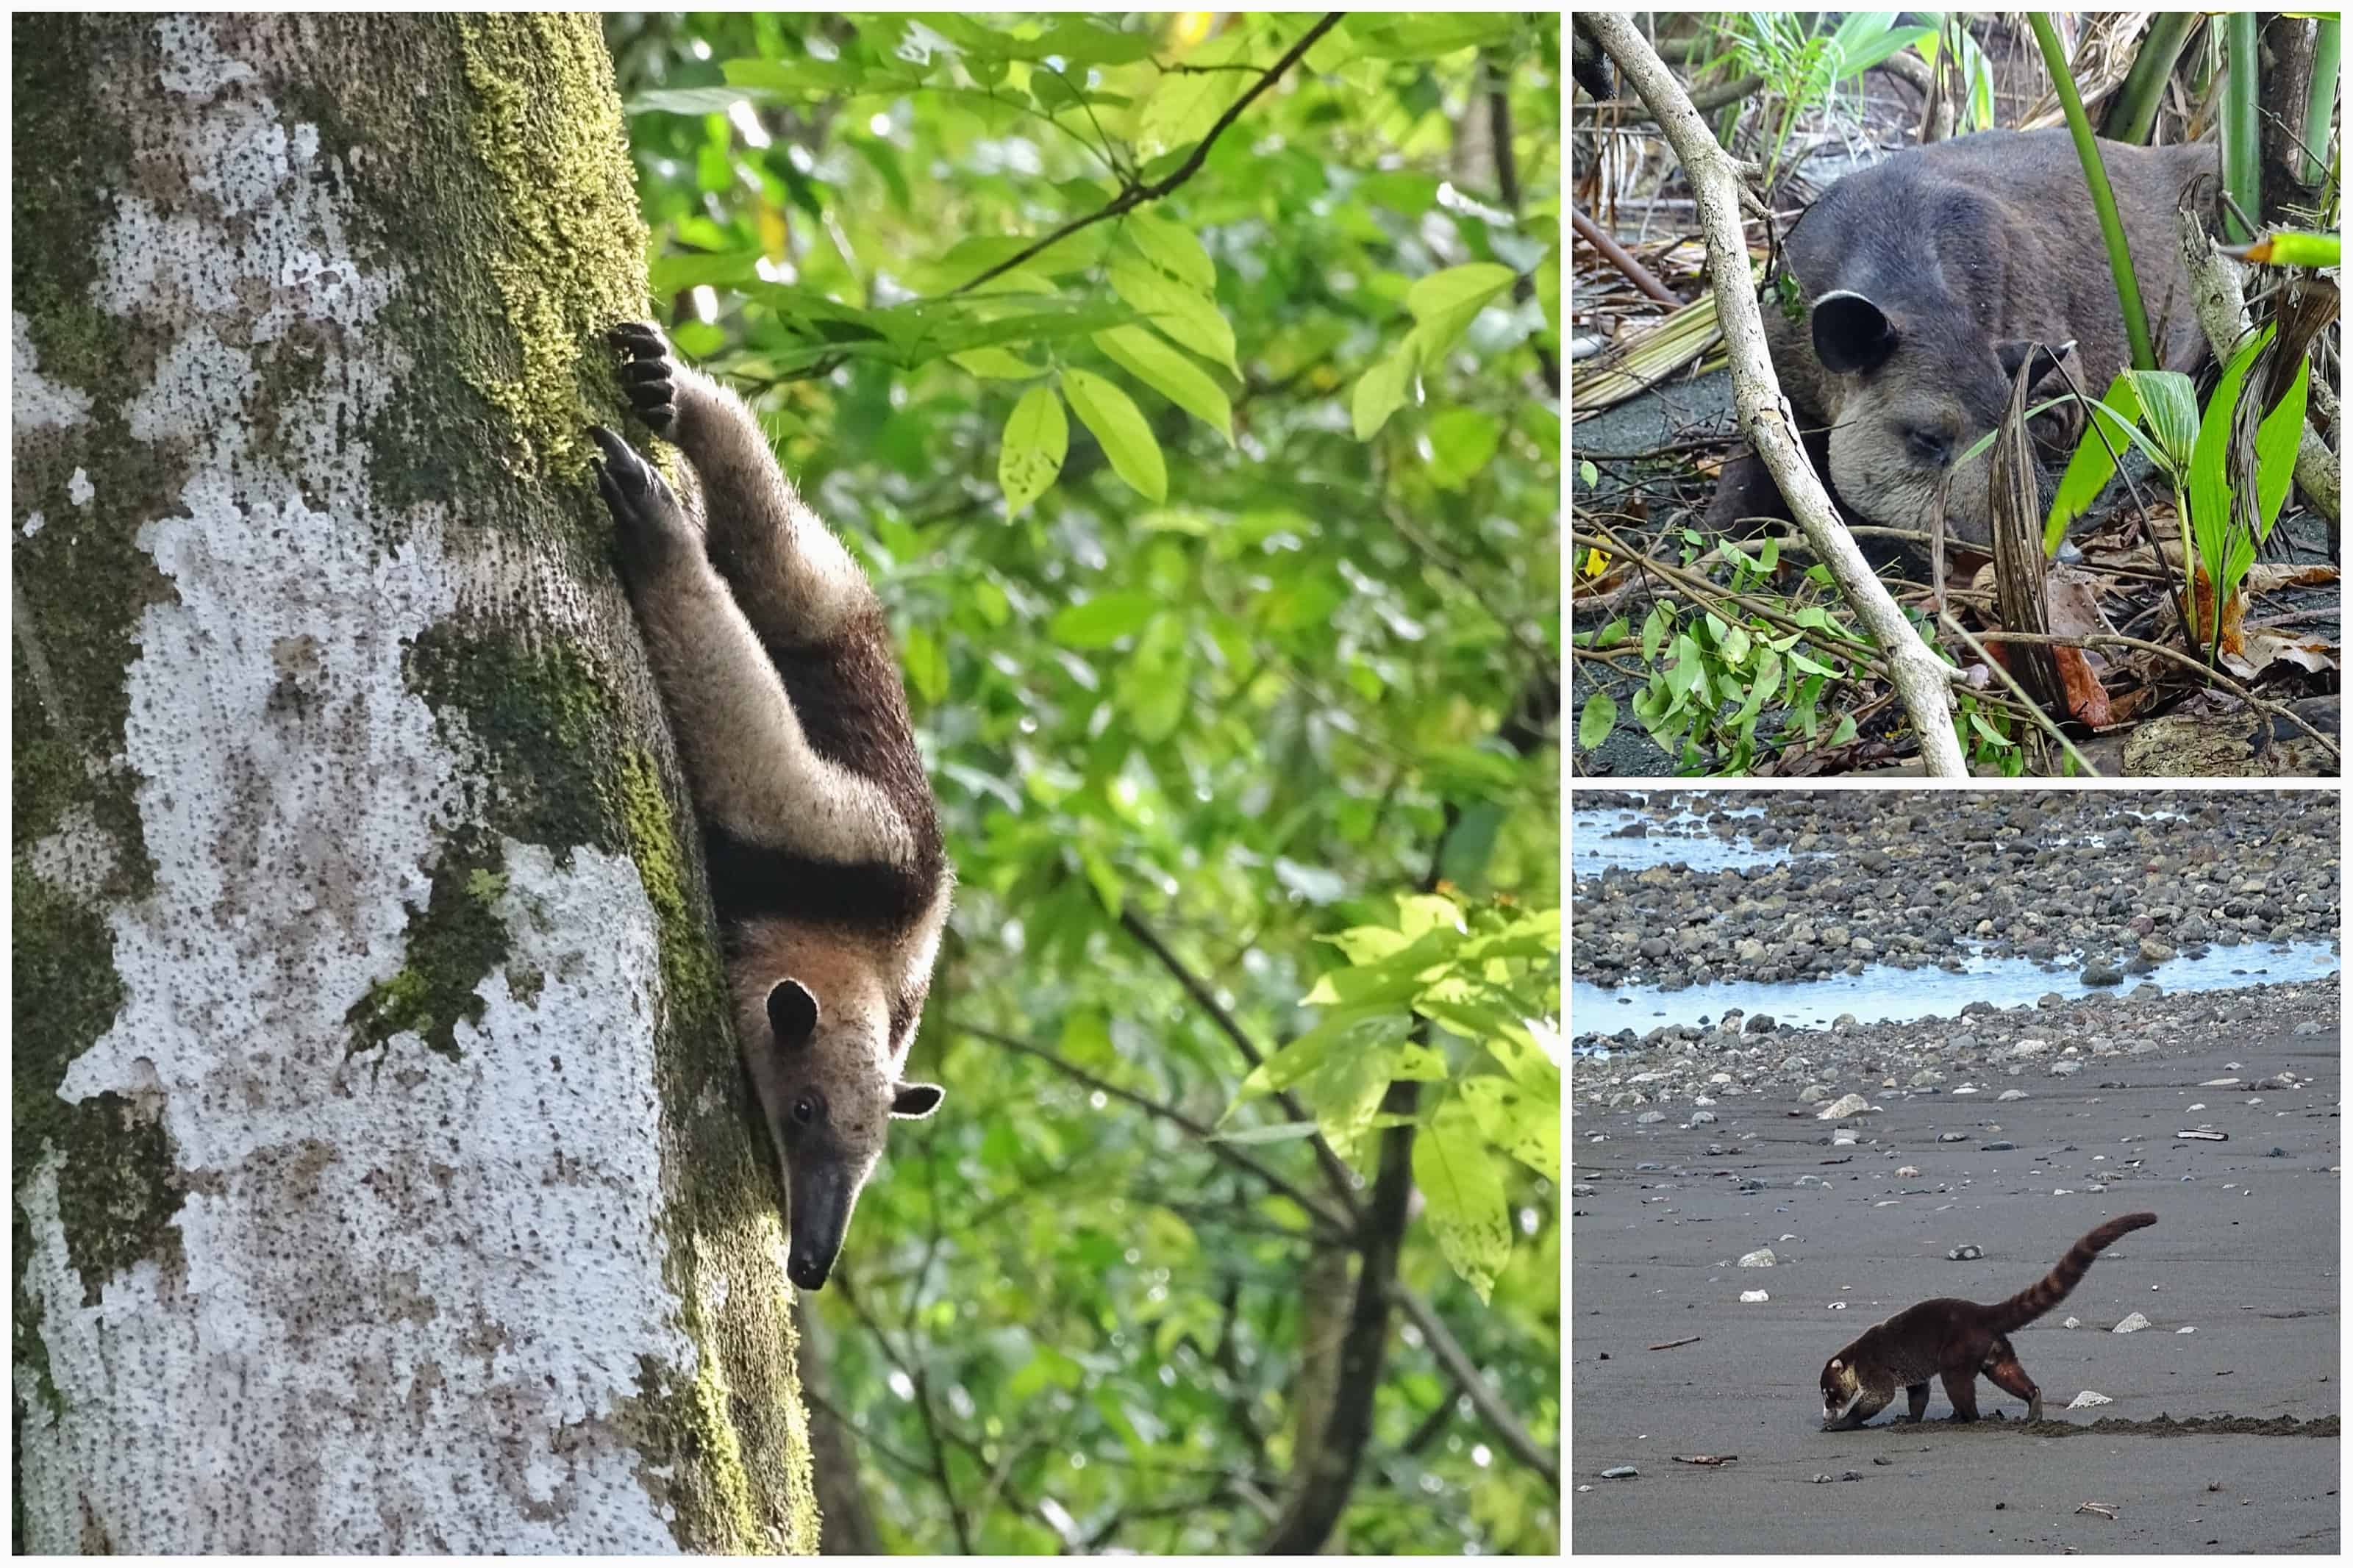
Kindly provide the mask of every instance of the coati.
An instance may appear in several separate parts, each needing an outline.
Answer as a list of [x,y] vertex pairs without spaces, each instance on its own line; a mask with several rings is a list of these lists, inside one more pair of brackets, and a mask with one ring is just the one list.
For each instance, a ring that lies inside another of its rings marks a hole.
[[2135,1213],[2108,1221],[2080,1239],[2044,1279],[2001,1303],[1983,1305],[1956,1299],[1927,1300],[1871,1328],[1831,1358],[1820,1373],[1824,1432],[1859,1427],[1891,1403],[1899,1385],[1908,1394],[1910,1422],[1925,1418],[1932,1373],[1941,1378],[1957,1422],[1977,1419],[1975,1379],[1980,1371],[1997,1386],[2028,1402],[2028,1421],[2042,1419],[2040,1390],[2021,1366],[2006,1335],[2052,1310],[2080,1282],[2099,1253],[2128,1232],[2158,1223],[2152,1213]]
[[932,791],[912,732],[902,680],[879,602],[860,567],[786,479],[749,411],[730,392],[677,361],[659,326],[632,321],[611,331],[627,401],[650,429],[674,442],[691,465],[701,503],[691,507],[617,435],[594,426],[596,484],[616,524],[623,574],[686,768],[702,826],[742,1051],[785,1173],[789,1235],[786,1275],[803,1289],[821,1289],[839,1254],[858,1194],[883,1151],[890,1119],[929,1117],[944,1100],[943,1089],[900,1077],[926,996],[953,887]]

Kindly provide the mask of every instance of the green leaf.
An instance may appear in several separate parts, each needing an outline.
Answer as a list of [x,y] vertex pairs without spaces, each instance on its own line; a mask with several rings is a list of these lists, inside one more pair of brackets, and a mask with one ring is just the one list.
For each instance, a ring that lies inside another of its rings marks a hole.
[[1413,1180],[1425,1197],[1424,1213],[1450,1265],[1485,1304],[1489,1300],[1495,1278],[1509,1262],[1511,1241],[1509,1209],[1500,1170],[1471,1108],[1457,1097],[1442,1101],[1415,1139],[1412,1154]]
[[1577,745],[1588,751],[1601,744],[1614,729],[1618,721],[1618,709],[1616,701],[1608,691],[1597,689],[1583,706],[1578,722]]
[[1060,399],[1050,386],[1039,385],[1026,391],[1007,421],[1000,454],[998,475],[1009,516],[1017,516],[1044,494],[1059,475],[1067,454],[1069,427]]
[[[1137,115],[1134,136],[1138,148],[1147,158],[1171,153],[1201,140],[1221,114],[1247,90],[1253,79],[1248,72],[1212,69],[1162,74]],[[1240,64],[1246,62],[1249,46],[1243,29],[1235,28],[1192,49],[1185,63],[1199,68]]]
[[1134,489],[1155,502],[1166,500],[1166,475],[1162,451],[1144,416],[1125,393],[1108,380],[1082,370],[1067,369],[1062,374],[1063,390],[1074,413],[1101,443],[1115,472]]
[[632,95],[624,104],[624,113],[632,116],[651,112],[693,115],[730,112],[735,104],[745,101],[745,92],[733,87],[704,88],[648,90]]
[[985,347],[950,356],[953,362],[968,373],[983,379],[1013,380],[1029,379],[1044,374],[1044,368],[1028,363],[1008,351],[996,347]]
[[649,266],[649,290],[663,297],[702,286],[730,286],[756,279],[762,257],[756,249],[712,254],[670,253],[655,258]]
[[1020,47],[1036,52],[1018,54],[1016,58],[1036,59],[1058,55],[1074,65],[1124,65],[1152,58],[1155,42],[1148,33],[1114,31],[1086,16],[1067,15],[1058,17],[1039,38]]
[[1122,224],[1127,237],[1144,256],[1184,285],[1208,295],[1215,289],[1217,276],[1215,264],[1198,237],[1183,225],[1148,211],[1139,210],[1127,215]]
[[1109,265],[1109,280],[1118,297],[1174,342],[1240,374],[1234,334],[1214,300],[1136,258],[1119,255]]
[[1057,612],[1049,624],[1048,636],[1056,643],[1068,648],[1085,649],[1105,647],[1140,630],[1163,607],[1156,595],[1135,592],[1114,592],[1101,595]]
[[1124,327],[1096,334],[1094,342],[1110,359],[1219,433],[1230,447],[1233,443],[1230,401],[1211,377],[1181,352],[1150,331],[1141,327]]
[[1484,1137],[1534,1171],[1556,1184],[1560,1178],[1560,1108],[1556,1095],[1549,1102],[1504,1077],[1482,1075],[1461,1079],[1457,1087],[1464,1103],[1471,1109]]
[[902,638],[902,662],[910,685],[925,703],[936,705],[945,700],[949,691],[950,676],[944,647],[940,639],[921,625],[909,625]]
[[1390,415],[1406,403],[1414,380],[1419,353],[1409,340],[1366,371],[1357,382],[1352,399],[1352,427],[1357,441],[1369,440],[1383,426]]
[[1443,489],[1459,489],[1488,464],[1499,447],[1503,428],[1501,419],[1482,410],[1464,408],[1443,412],[1430,419],[1428,431],[1431,450],[1431,480]]
[[1474,263],[1450,268],[1418,280],[1408,290],[1407,306],[1419,323],[1412,336],[1419,343],[1424,365],[1439,361],[1486,304],[1511,285],[1514,275],[1512,268],[1493,263]]
[[2262,534],[2266,538],[2288,493],[2293,478],[2293,464],[2304,429],[2310,370],[2309,360],[2299,364],[2289,388],[2276,406],[2260,423],[2255,444],[2258,467],[2258,513]]

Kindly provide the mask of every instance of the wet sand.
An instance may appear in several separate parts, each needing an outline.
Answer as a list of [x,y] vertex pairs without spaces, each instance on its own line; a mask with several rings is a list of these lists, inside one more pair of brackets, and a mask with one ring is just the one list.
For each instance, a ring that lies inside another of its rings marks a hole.
[[[1643,1127],[1636,1107],[1575,1103],[1572,1114],[1571,1543],[1578,1552],[2337,1552],[2339,1009],[2335,984],[2304,986],[2296,1008],[2325,1027],[2298,1036],[2281,1020],[2090,1062],[2073,1078],[1984,1076],[1973,1099],[1853,1083],[1880,1110],[1831,1121],[1785,1091],[1720,1100],[1715,1123],[1686,1127],[1690,1110]],[[1939,1386],[1922,1426],[1891,1425],[1903,1398],[1863,1430],[1822,1434],[1816,1381],[1824,1360],[1872,1323],[1931,1296],[1993,1301],[2029,1286],[2101,1219],[2145,1208],[2160,1223],[2123,1238],[2056,1310],[2011,1336],[2021,1362],[2043,1392],[2045,1425],[2023,1427],[2023,1404],[1978,1379],[1979,1424],[1957,1426]],[[2202,1088],[2205,1079],[2285,1075],[2286,1087]],[[2177,1141],[2176,1131],[2204,1124],[2231,1134],[2226,1142]],[[2153,1326],[2126,1336],[2107,1330],[2136,1310]],[[2094,1410],[2064,1408],[2085,1388],[2114,1399]],[[1742,1268],[1738,1257],[1768,1246],[1778,1265]],[[1673,1458],[1730,1454],[1736,1462],[1704,1468]],[[1858,1128],[1854,1147],[1831,1147],[1833,1128]],[[1963,1243],[1985,1249],[1978,1260],[1947,1259]],[[1994,1102],[2014,1082],[2031,1098]],[[2185,996],[2135,1005],[2198,1006]],[[1631,1464],[1634,1479],[1599,1479]]]

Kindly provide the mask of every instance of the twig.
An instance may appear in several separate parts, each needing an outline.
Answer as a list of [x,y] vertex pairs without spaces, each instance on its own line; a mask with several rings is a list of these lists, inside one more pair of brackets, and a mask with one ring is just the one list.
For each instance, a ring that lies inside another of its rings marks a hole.
[[1491,1386],[1430,1304],[1409,1287],[1400,1283],[1391,1286],[1391,1297],[1418,1326],[1437,1358],[1504,1447],[1556,1489],[1559,1481],[1558,1459],[1533,1438]]
[[2119,646],[2153,653],[2182,666],[2255,708],[2286,720],[2313,739],[2335,763],[2342,763],[2338,747],[2285,704],[2256,696],[2249,689],[2193,657],[2160,644],[2116,634],[2091,634],[2073,637],[1991,630],[1980,634],[1985,641],[2045,644],[2049,646],[2081,647]]
[[1331,13],[1319,19],[1305,35],[1237,100],[1209,128],[1183,163],[1161,179],[1147,184],[1129,184],[1097,211],[1072,219],[1008,258],[950,290],[944,299],[965,293],[1002,274],[1018,268],[1074,233],[1170,194],[1201,168],[1212,146],[1235,120],[1341,20],[1343,13]]
[[[1122,907],[1120,925],[1144,944],[1208,1015],[1255,1069],[1265,1057],[1200,979],[1168,948],[1129,906]],[[1311,1145],[1333,1191],[1354,1222],[1359,1212],[1355,1196],[1356,1176],[1318,1131],[1309,1133]],[[1314,1119],[1295,1096],[1283,1089],[1275,1097],[1292,1121],[1312,1122]]]
[[1652,1352],[1672,1349],[1699,1342],[1705,1336],[1690,1336],[1683,1338],[1649,1345],[1645,1348]]
[[1212,1127],[1137,1092],[1096,1077],[1050,1051],[1008,1035],[961,1021],[955,1026],[974,1037],[1033,1058],[1086,1087],[1134,1106],[1176,1125],[1201,1140],[1209,1152],[1257,1178],[1301,1207],[1330,1238],[1345,1243],[1349,1238],[1354,1218],[1337,1215],[1293,1183],[1219,1137]]
[[1679,309],[1684,302],[1662,283],[1628,250],[1571,202],[1569,215],[1574,230],[1650,299]]

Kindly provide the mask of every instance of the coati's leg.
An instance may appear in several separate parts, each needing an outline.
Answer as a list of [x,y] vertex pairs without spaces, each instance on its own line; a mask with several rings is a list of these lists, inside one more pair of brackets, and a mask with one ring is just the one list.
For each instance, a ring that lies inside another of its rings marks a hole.
[[1924,1421],[1930,1396],[1930,1384],[1926,1381],[1907,1386],[1908,1412],[1903,1419],[1915,1424]]
[[1972,1422],[1978,1419],[1974,1384],[1978,1368],[1965,1369],[1943,1373],[1941,1381],[1953,1410],[1952,1419],[1960,1422]]
[[748,839],[765,840],[776,823],[793,823],[795,841],[806,852],[842,863],[909,864],[915,856],[914,833],[901,810],[875,783],[824,759],[812,749],[776,667],[725,584],[704,557],[701,538],[670,486],[617,435],[597,426],[589,432],[605,457],[597,471],[599,489],[617,523],[624,573],[700,807],[724,827]]
[[635,410],[655,432],[673,441],[688,458],[702,488],[705,531],[710,554],[760,637],[774,646],[790,647],[825,642],[877,603],[863,572],[782,473],[757,423],[735,395],[677,360],[659,326],[633,321],[614,329],[609,339],[628,357],[620,372],[621,385]]
[[2039,1388],[2024,1372],[2006,1337],[1999,1337],[1992,1343],[1982,1369],[1986,1376],[2000,1388],[2027,1402],[2029,1407],[2026,1418],[2029,1422],[2038,1422],[2042,1419]]

